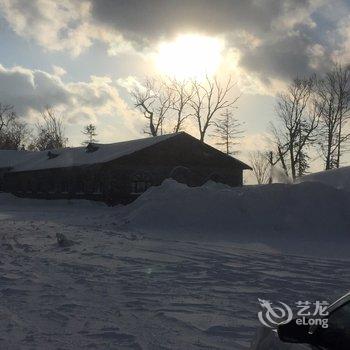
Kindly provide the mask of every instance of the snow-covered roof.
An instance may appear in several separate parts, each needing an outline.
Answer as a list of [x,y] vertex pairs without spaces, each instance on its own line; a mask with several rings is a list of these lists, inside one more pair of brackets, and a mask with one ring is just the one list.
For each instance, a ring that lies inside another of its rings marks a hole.
[[[18,151],[10,151],[0,150],[0,168],[11,168],[11,172],[19,172],[46,169],[61,168],[77,166],[89,165],[108,162],[136,152],[178,135],[183,134],[193,137],[183,132],[139,139],[109,144],[91,144],[87,147],[81,147],[65,148],[56,150],[36,152]],[[249,166],[235,158],[231,157],[234,162],[239,165],[244,169],[250,169]]]
[[15,167],[16,165],[21,163],[27,160],[30,155],[34,153],[34,152],[23,151],[11,150],[0,150],[0,169],[2,168],[6,168],[6,169]]
[[47,151],[36,152],[14,151],[0,151],[0,168],[10,166],[14,172],[67,167],[95,164],[108,162],[130,154],[175,136],[176,134],[169,134],[160,136],[108,144],[94,144],[96,150],[88,153],[86,147],[65,148],[51,151],[52,154],[58,156],[50,158]]

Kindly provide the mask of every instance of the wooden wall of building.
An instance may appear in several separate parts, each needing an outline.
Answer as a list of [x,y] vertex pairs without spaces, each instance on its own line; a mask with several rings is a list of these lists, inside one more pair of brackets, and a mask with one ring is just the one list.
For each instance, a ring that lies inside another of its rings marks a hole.
[[112,204],[130,202],[149,187],[160,185],[166,178],[173,177],[178,181],[186,183],[190,186],[199,186],[210,179],[233,186],[241,186],[243,170],[241,163],[229,158],[212,148],[187,135],[181,135],[159,143],[132,154],[107,163],[65,168],[49,169],[20,172],[8,172],[4,177],[4,190],[22,196],[40,198],[83,198],[105,201]]

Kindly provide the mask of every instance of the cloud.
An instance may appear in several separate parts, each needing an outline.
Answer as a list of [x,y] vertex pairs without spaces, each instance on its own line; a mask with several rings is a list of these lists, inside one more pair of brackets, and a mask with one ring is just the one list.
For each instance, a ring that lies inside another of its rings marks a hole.
[[53,0],[0,0],[0,10],[14,32],[20,36],[33,40],[47,50],[54,51],[59,51],[64,50],[68,52],[73,56],[77,56],[92,46],[95,40],[99,40],[108,44],[112,54],[130,49],[130,46],[123,40],[122,36],[110,27],[107,31],[101,23],[98,27],[92,23],[90,10],[92,4],[86,0],[63,0],[59,1]]
[[53,71],[53,75],[55,75],[61,77],[65,75],[67,73],[65,69],[59,66],[55,65],[52,66]]
[[338,50],[333,53],[334,57],[336,60],[340,60],[346,62],[350,62],[350,15],[349,15],[345,17],[340,21],[339,21],[337,29],[335,33],[335,37],[341,38],[341,44]]
[[242,49],[239,65],[249,72],[254,72],[258,74],[262,80],[266,79],[265,82],[270,85],[270,78],[275,78],[283,80],[288,80],[297,75],[301,76],[308,75],[318,70],[321,70],[330,65],[331,61],[331,53],[320,44],[314,44],[310,38],[298,34],[285,37],[281,37],[264,43],[254,48]]
[[130,38],[141,41],[151,41],[158,38],[175,34],[180,30],[186,31],[191,30],[200,31],[212,34],[228,33],[237,30],[248,30],[254,33],[269,32],[274,21],[279,23],[278,28],[282,26],[291,28],[302,22],[308,25],[315,25],[309,15],[316,1],[290,0],[262,0],[258,1],[252,0],[221,0],[217,1],[205,0],[171,0],[167,1],[155,0],[142,1],[134,0],[125,1],[121,0],[91,0],[92,6],[91,10],[93,18],[101,23],[110,25]]
[[91,37],[85,34],[87,30],[86,23],[89,16],[89,3],[86,1],[65,0],[61,1],[41,0],[30,0],[26,1],[18,0],[0,0],[1,9],[4,16],[12,28],[18,35],[31,39],[33,39],[46,49],[51,50],[65,50],[70,51],[75,55],[79,54],[83,49],[91,46],[92,42]]
[[39,70],[31,70],[21,67],[15,67],[8,69],[1,65],[0,66],[0,90],[1,102],[7,104],[11,104],[15,106],[18,113],[25,116],[29,110],[41,111],[45,105],[50,105],[54,106],[58,105],[71,104],[71,97],[67,88],[62,82],[59,77],[50,74]]
[[[96,41],[106,43],[108,54],[117,55],[125,51],[143,55],[147,51],[155,50],[160,41],[170,41],[176,34],[193,32],[216,36],[224,39],[229,53],[235,52],[237,66],[236,70],[244,85],[255,85],[255,90],[271,91],[271,86],[278,85],[280,81],[287,81],[295,76],[325,70],[335,58],[349,58],[350,37],[349,20],[345,15],[349,10],[349,4],[344,0],[337,0],[332,4],[324,0],[185,0],[149,0],[145,1],[133,0],[25,0],[0,0],[0,10],[12,29],[19,35],[35,41],[48,50],[64,50],[76,56],[85,50],[92,47]],[[248,82],[244,82],[243,76],[247,78]]]
[[0,64],[0,89],[1,103],[6,104],[12,104],[15,108],[16,112],[23,118],[33,123],[46,106],[54,107],[62,116],[65,122],[72,125],[84,123],[88,121],[102,125],[106,120],[110,123],[114,120],[116,124],[122,125],[123,130],[127,133],[132,134],[137,134],[137,125],[139,121],[134,111],[129,108],[127,104],[119,95],[117,83],[112,81],[109,77],[103,77],[91,76],[89,81],[85,82],[72,82],[64,83],[58,75],[51,74],[40,70],[32,70],[21,67],[6,68]]
[[242,139],[240,143],[240,149],[244,150],[246,156],[251,152],[256,150],[260,150],[263,152],[271,149],[271,143],[270,139],[271,137],[268,133],[264,132],[266,133],[260,133],[248,134],[243,138]]
[[[287,81],[298,75],[305,75],[327,69],[334,58],[334,52],[341,48],[346,39],[331,37],[329,32],[337,31],[340,18],[350,9],[346,1],[337,0],[336,8],[342,8],[342,11],[333,11],[330,3],[324,0],[221,0],[217,1],[205,0],[171,0],[167,1],[155,0],[142,1],[132,0],[126,2],[122,0],[91,0],[91,15],[94,21],[119,32],[128,40],[139,45],[154,45],[161,40],[169,40],[178,33],[192,31],[225,38],[227,50],[235,51],[238,58],[236,70],[244,86],[253,83],[257,92],[263,87],[266,93],[273,86],[280,85],[280,81]],[[247,78],[249,82],[244,82],[243,76]]]

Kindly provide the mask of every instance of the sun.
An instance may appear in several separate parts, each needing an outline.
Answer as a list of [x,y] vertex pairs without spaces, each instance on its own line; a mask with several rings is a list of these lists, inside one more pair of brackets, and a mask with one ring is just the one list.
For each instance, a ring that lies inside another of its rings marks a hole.
[[179,79],[188,79],[192,78],[199,79],[203,79],[206,75],[210,76],[215,74],[219,67],[222,58],[223,42],[217,38],[193,34],[188,34],[179,36],[173,42],[164,42],[159,45],[158,51],[155,59],[156,67],[162,74]]

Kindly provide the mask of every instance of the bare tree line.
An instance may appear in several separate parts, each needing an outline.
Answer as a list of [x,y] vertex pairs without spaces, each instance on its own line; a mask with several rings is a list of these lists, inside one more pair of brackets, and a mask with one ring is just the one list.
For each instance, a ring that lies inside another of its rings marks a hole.
[[[31,127],[22,119],[17,115],[13,106],[9,105],[4,105],[0,103],[0,150],[23,150],[40,151],[66,148],[68,144],[68,139],[66,135],[66,129],[63,120],[53,108],[46,106],[40,114],[39,121]],[[83,128],[82,133],[86,138],[81,144],[85,145],[96,142],[95,138],[97,135],[96,126],[92,124],[88,124]]]
[[[135,107],[142,113],[148,124],[143,131],[153,137],[167,133],[179,132],[185,129],[187,120],[191,119],[198,131],[199,139],[204,142],[209,130],[213,130],[211,135],[215,140],[215,144],[230,156],[239,152],[236,148],[243,133],[242,124],[234,117],[232,112],[239,97],[232,97],[231,91],[235,85],[229,77],[224,84],[215,78],[206,77],[204,81],[168,79],[146,79],[143,86],[135,89],[131,93]],[[12,106],[3,106],[0,110],[0,149],[16,149],[25,148],[36,151],[65,148],[68,142],[63,121],[54,109],[47,106],[40,115],[40,121],[30,128],[27,124],[16,115]],[[83,141],[84,145],[96,141],[96,126],[89,124],[81,132],[87,138]]]
[[308,148],[316,141],[315,137],[315,133],[320,122],[320,114],[323,108],[319,108],[317,100],[314,95],[315,77],[304,79],[296,78],[289,86],[286,92],[280,93],[277,98],[276,111],[278,119],[277,125],[272,123],[271,128],[274,144],[275,142],[276,155],[284,171],[294,179],[305,174],[309,166]]
[[259,152],[249,156],[258,183],[271,182],[271,177],[266,176],[266,169],[277,165],[282,168],[286,176],[293,180],[306,174],[310,166],[311,160],[310,152],[315,152],[322,161],[324,169],[327,170],[340,167],[342,157],[347,150],[350,138],[350,131],[348,127],[348,122],[350,118],[350,67],[344,67],[340,64],[335,64],[330,71],[321,76],[312,75],[311,77],[294,79],[283,93],[278,94],[276,104],[277,121],[270,124],[271,141],[273,146],[270,152]]
[[336,64],[332,71],[326,74],[323,78],[318,81],[318,87],[317,91],[319,102],[322,107],[322,112],[320,116],[320,123],[321,129],[317,140],[318,148],[322,158],[325,163],[325,169],[340,168],[341,157],[347,148],[350,135],[346,127],[350,117],[350,67],[345,68],[338,64]]
[[252,168],[253,173],[256,179],[258,184],[265,184],[270,183],[272,182],[271,173],[271,165],[269,159],[269,153],[258,150],[259,151],[250,152],[249,156],[250,164]]
[[[146,79],[142,87],[135,88],[131,94],[136,108],[143,114],[147,121],[147,128],[143,131],[152,136],[157,136],[165,133],[178,132],[184,129],[186,120],[190,118],[194,121],[198,131],[199,138],[203,143],[208,133],[209,128],[215,125],[218,131],[222,129],[218,125],[222,124],[219,118],[220,114],[233,108],[239,97],[231,97],[231,91],[235,85],[229,77],[225,83],[220,82],[217,78],[210,78],[207,76],[203,82],[195,80],[159,79]],[[227,135],[230,139],[237,135],[230,131]],[[230,130],[237,125],[230,123]]]
[[24,122],[20,121],[15,112],[13,106],[9,105],[4,105],[0,103],[0,149],[20,149],[23,145],[28,135],[28,130],[26,125]]
[[68,139],[65,135],[65,130],[62,119],[56,115],[55,110],[47,106],[41,115],[42,121],[37,123],[35,126],[35,131],[33,136],[29,145],[29,149],[39,151],[57,149],[65,148],[67,145]]
[[68,140],[65,134],[65,129],[62,120],[58,117],[53,109],[49,107],[45,107],[44,111],[41,114],[41,121],[35,124],[34,128],[30,128],[26,122],[17,115],[13,106],[9,105],[4,105],[0,103],[0,149],[15,150],[25,149],[41,151],[42,150],[57,149],[66,147]]

